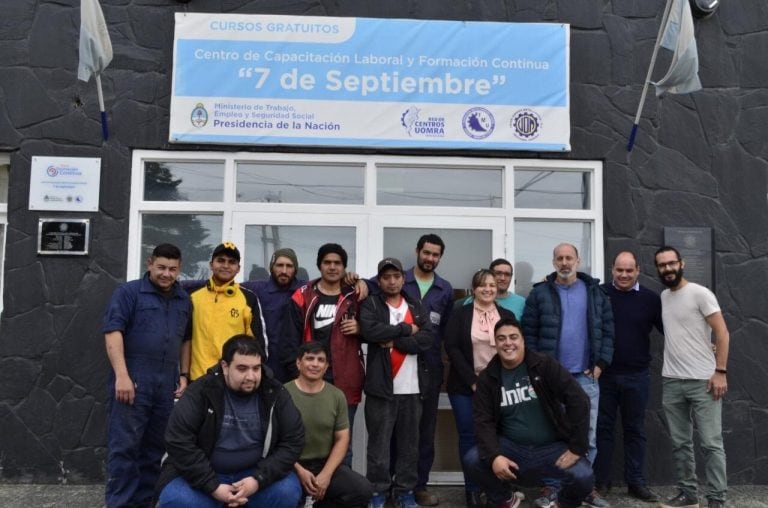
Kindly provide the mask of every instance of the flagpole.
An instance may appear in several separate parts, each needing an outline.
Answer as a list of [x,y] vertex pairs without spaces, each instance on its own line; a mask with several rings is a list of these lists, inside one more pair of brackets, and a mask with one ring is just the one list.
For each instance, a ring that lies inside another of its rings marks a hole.
[[634,123],[632,128],[627,147],[627,151],[631,152],[633,148],[644,104],[658,53],[661,44],[661,40],[670,12],[672,4],[674,0],[667,0],[660,27],[657,36],[653,51],[651,60],[642,92],[639,105],[634,119]]
[[105,141],[108,140],[109,133],[108,130],[107,115],[105,111],[105,107],[102,88],[101,82],[99,74],[95,74],[95,82],[96,80],[98,99],[101,117],[101,122],[103,138]]

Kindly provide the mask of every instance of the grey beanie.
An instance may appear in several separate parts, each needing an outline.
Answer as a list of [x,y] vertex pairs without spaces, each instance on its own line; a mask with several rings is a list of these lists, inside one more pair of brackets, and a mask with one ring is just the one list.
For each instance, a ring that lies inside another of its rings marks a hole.
[[282,248],[275,251],[272,256],[270,260],[269,267],[270,273],[278,257],[284,257],[288,258],[292,261],[297,272],[298,272],[299,266],[297,256],[294,250],[290,248]]

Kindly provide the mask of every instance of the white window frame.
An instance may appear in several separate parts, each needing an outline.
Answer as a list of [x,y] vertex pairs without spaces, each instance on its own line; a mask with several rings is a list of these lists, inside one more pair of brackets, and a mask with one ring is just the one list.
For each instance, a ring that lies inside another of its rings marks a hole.
[[[0,203],[0,223],[4,228],[3,242],[0,246],[1,258],[4,262],[0,266],[0,312],[2,312],[4,304],[3,292],[4,290],[4,266],[6,258],[6,249],[8,230],[8,196],[5,196],[5,200]],[[0,153],[0,165],[7,165],[9,173],[9,194],[10,192],[10,155],[6,153]]]
[[[131,193],[126,276],[129,280],[142,273],[145,260],[141,259],[141,215],[148,213],[212,213],[222,215],[222,240],[242,240],[243,217],[252,214],[256,216],[312,217],[316,220],[326,215],[336,224],[346,215],[351,225],[360,225],[360,217],[366,217],[370,224],[364,228],[366,236],[357,240],[357,270],[361,273],[373,273],[376,260],[380,258],[381,240],[370,235],[380,234],[382,225],[390,226],[387,218],[410,217],[422,224],[429,224],[427,217],[454,219],[459,223],[468,218],[504,218],[503,249],[494,244],[494,252],[515,264],[514,225],[516,220],[549,220],[563,222],[589,222],[593,228],[589,263],[593,276],[601,277],[604,272],[602,176],[603,166],[600,161],[579,161],[548,159],[474,158],[469,157],[364,155],[346,154],[310,154],[194,151],[164,151],[134,150],[132,162]],[[323,164],[365,164],[364,204],[313,204],[236,202],[236,164],[243,161],[260,163]],[[503,172],[503,197],[502,208],[376,205],[378,167],[388,165],[409,165],[415,167],[501,168]],[[143,200],[144,178],[144,165],[146,161],[195,162],[224,162],[224,199],[220,202],[202,202],[194,201],[160,202]],[[514,208],[514,172],[517,168],[585,172],[590,175],[589,209],[552,209]],[[541,248],[548,253],[554,245],[548,245]]]

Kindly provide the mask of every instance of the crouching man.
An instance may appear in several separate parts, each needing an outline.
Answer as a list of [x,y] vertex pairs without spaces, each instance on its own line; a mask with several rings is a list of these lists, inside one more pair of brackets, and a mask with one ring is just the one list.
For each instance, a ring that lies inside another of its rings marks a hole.
[[164,464],[159,484],[159,507],[211,507],[232,506],[296,508],[301,496],[301,486],[292,468],[304,447],[304,429],[300,415],[289,394],[268,370],[262,370],[262,362],[265,358],[264,350],[258,341],[247,335],[235,335],[224,343],[220,363],[189,387],[173,410],[165,434],[168,457]]
[[589,420],[589,400],[577,381],[553,357],[526,350],[520,326],[514,318],[503,318],[495,325],[494,332],[497,353],[479,377],[473,403],[473,412],[478,446],[469,451],[464,459],[469,474],[487,494],[490,506],[517,508],[521,500],[510,493],[509,482],[514,481],[537,485],[542,477],[560,478],[562,485],[555,506],[568,508],[581,506],[583,499],[592,491],[594,480],[591,465],[587,459]]

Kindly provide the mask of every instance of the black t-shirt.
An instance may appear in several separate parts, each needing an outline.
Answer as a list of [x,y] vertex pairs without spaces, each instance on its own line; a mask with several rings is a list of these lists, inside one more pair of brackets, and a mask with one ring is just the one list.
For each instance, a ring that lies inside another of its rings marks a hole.
[[319,300],[312,317],[312,326],[314,339],[324,344],[328,353],[328,363],[329,367],[324,378],[332,383],[333,378],[332,371],[331,344],[331,335],[335,320],[339,295],[327,295],[320,292]]

